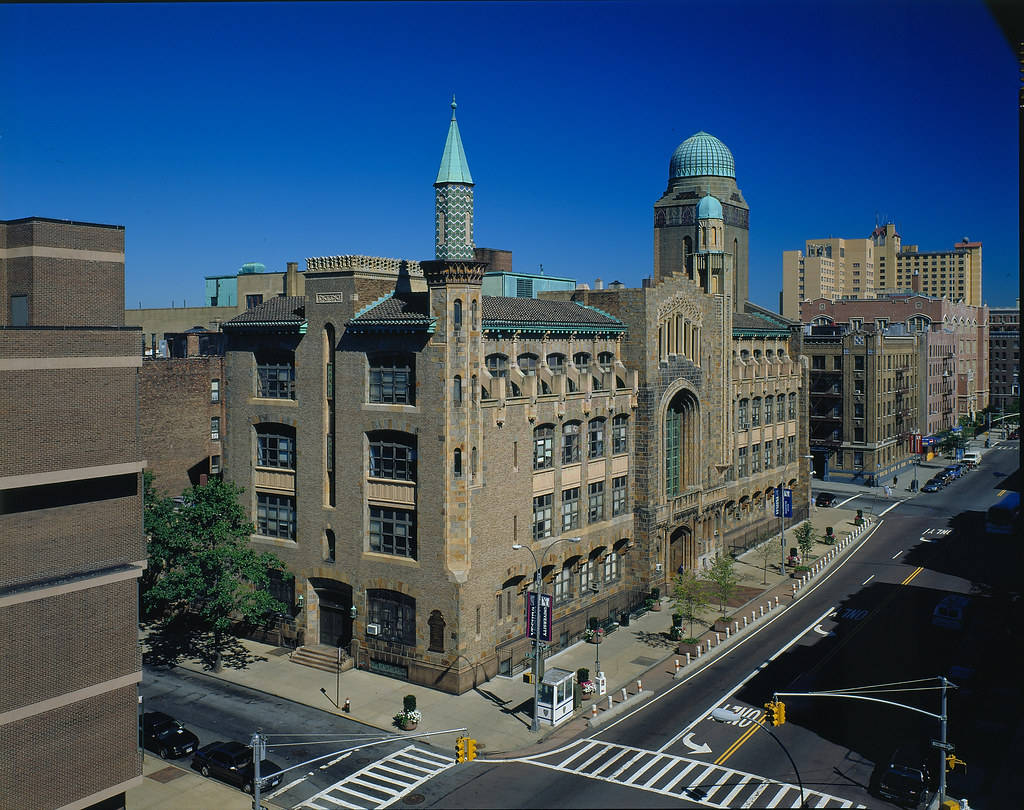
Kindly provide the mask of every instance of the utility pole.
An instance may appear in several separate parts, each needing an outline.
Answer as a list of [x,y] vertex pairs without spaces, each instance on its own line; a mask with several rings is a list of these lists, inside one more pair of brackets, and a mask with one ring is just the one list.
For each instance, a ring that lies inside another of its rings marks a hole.
[[251,745],[253,753],[253,763],[254,767],[252,784],[253,790],[253,806],[254,810],[262,810],[261,799],[261,784],[260,771],[261,761],[265,758],[266,742],[265,737],[257,731],[253,735],[251,739]]
[[941,745],[938,749],[940,763],[939,768],[939,808],[943,807],[946,797],[946,757],[948,752],[947,731],[947,689],[949,682],[944,676],[940,676],[942,686],[941,695],[940,724],[940,739]]

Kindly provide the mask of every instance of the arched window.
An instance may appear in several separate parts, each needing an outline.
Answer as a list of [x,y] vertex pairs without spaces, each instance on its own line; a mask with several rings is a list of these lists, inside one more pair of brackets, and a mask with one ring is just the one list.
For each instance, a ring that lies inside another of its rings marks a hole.
[[519,354],[517,358],[517,364],[524,375],[532,375],[536,373],[536,368],[538,360],[537,355],[530,353]]
[[605,417],[599,417],[591,420],[588,425],[588,458],[594,459],[603,457],[605,453]]
[[618,414],[613,417],[612,424],[612,454],[619,454],[628,452],[628,415],[624,414]]
[[326,529],[325,534],[324,561],[335,563],[336,557],[336,542],[335,533],[330,529]]
[[368,623],[377,624],[379,628],[378,639],[408,645],[415,645],[416,636],[415,621],[416,600],[412,597],[395,591],[380,589],[367,589]]
[[457,478],[461,478],[463,474],[463,467],[462,452],[461,448],[456,448],[453,452],[453,475]]
[[372,431],[367,434],[369,449],[369,477],[394,480],[413,481],[417,480],[416,463],[416,439],[413,435],[392,431]]
[[429,632],[429,641],[428,652],[444,652],[445,623],[442,614],[436,610],[431,612],[428,622]]
[[564,373],[566,360],[565,354],[553,353],[546,356],[546,362],[550,370],[554,374],[559,374]]
[[788,418],[791,420],[797,418],[797,393],[791,392],[788,397],[789,406],[788,411]]
[[293,470],[296,470],[296,456],[295,429],[287,425],[275,423],[264,423],[256,426],[257,450],[256,466]]
[[764,424],[767,425],[773,423],[774,401],[774,397],[770,395],[764,398]]
[[601,352],[598,356],[598,365],[603,372],[610,372],[614,366],[615,360],[615,355],[610,352]]
[[475,299],[471,303],[471,328],[475,330],[477,328],[478,320],[477,318],[478,314],[478,305]]
[[751,424],[754,428],[761,424],[761,397],[756,397],[752,401],[751,420]]
[[412,355],[397,355],[379,354],[368,357],[369,369],[368,392],[369,403],[411,404],[415,404],[415,361]]
[[563,424],[562,431],[562,464],[571,464],[580,462],[580,443],[581,423],[578,421],[570,421]]
[[508,376],[508,359],[506,355],[497,353],[486,356],[485,360],[485,364],[492,377],[501,377],[503,378]]
[[746,397],[739,400],[737,410],[737,421],[739,430],[744,430],[749,427],[748,420],[748,411],[749,401]]
[[452,393],[453,405],[456,407],[461,407],[463,399],[462,377],[458,375],[454,375],[452,387]]
[[537,426],[534,430],[534,451],[533,470],[550,468],[553,462],[552,455],[552,450],[554,430],[554,426],[550,424]]
[[577,369],[582,373],[588,373],[591,359],[590,354],[585,352],[578,352],[573,355],[573,362]]
[[462,328],[463,310],[463,305],[461,299],[455,299],[453,306],[453,325],[455,330],[459,330]]
[[475,446],[471,448],[470,467],[470,474],[471,478],[475,478],[478,470],[478,454],[477,447]]

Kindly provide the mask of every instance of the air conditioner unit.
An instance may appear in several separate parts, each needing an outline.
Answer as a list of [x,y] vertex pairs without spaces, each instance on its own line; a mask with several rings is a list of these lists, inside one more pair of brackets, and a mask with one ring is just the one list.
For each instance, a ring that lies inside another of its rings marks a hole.
[[663,568],[663,566],[660,562],[655,565],[655,569],[657,572],[661,572]]
[[596,583],[592,583],[590,586],[590,590],[595,593],[601,592],[600,591],[600,585]]
[[366,625],[366,634],[369,636],[376,636],[380,634],[381,628],[379,624],[375,623],[371,623]]

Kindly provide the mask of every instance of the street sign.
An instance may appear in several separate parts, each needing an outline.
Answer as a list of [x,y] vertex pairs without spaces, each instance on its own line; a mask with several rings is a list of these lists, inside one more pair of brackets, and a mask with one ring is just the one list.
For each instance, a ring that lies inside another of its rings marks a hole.
[[774,516],[781,517],[792,518],[792,489],[779,486],[774,489]]
[[931,740],[931,744],[933,747],[948,751],[955,751],[955,746],[951,743],[944,743],[938,740]]
[[[552,638],[552,596],[543,593],[540,597],[540,640],[550,642]],[[537,639],[537,629],[534,623],[534,619],[536,615],[536,604],[537,594],[533,592],[527,592],[527,619],[528,638]]]

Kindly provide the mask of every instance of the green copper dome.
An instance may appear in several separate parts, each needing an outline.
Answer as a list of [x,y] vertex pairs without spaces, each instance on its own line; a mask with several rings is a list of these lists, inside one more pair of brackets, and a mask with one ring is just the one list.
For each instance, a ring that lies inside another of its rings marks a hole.
[[698,203],[697,214],[697,219],[724,219],[722,206],[719,200],[710,194],[703,197]]
[[670,179],[705,176],[719,176],[735,178],[735,165],[732,153],[719,139],[701,130],[680,144],[673,155],[670,164]]

